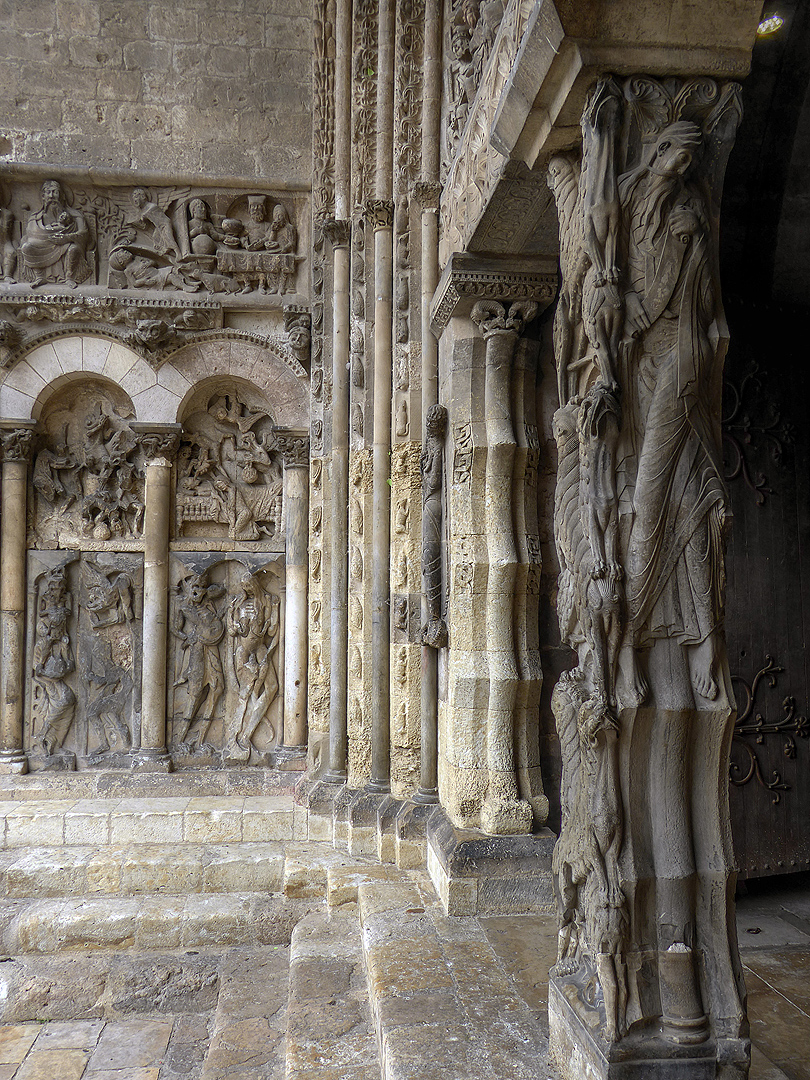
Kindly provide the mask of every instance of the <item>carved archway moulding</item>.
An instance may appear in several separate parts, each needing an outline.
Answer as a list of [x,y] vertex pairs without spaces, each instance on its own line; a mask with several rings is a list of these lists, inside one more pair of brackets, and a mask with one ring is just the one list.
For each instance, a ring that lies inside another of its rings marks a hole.
[[184,403],[202,380],[215,376],[236,378],[254,386],[273,403],[274,421],[281,427],[293,429],[308,428],[308,381],[293,370],[293,361],[238,332],[218,332],[176,350],[157,370],[114,333],[76,333],[74,328],[69,332],[47,334],[19,357],[0,386],[0,416],[24,419],[38,419],[49,398],[70,380],[94,375],[111,380],[130,397],[137,421],[160,423],[176,423]]

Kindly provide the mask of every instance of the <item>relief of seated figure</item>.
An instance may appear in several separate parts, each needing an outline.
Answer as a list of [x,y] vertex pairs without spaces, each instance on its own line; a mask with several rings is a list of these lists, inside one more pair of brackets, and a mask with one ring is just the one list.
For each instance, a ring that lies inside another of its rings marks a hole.
[[84,214],[68,206],[60,182],[48,179],[41,187],[42,207],[29,217],[19,249],[24,277],[35,287],[52,282],[61,282],[73,288],[88,278],[91,272],[88,254],[92,246],[91,232]]

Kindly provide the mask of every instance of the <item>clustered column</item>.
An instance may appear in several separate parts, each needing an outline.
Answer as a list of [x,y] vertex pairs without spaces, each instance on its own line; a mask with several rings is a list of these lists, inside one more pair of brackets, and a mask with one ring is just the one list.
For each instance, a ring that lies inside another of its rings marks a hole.
[[163,425],[133,424],[133,429],[142,432],[142,445],[145,453],[144,580],[142,695],[142,711],[140,748],[133,750],[133,765],[143,771],[170,771],[171,764],[166,748],[166,665],[168,610],[169,550],[172,479],[172,465],[179,443],[180,425]]
[[26,548],[28,464],[32,449],[35,423],[15,421],[12,427],[0,426],[0,445],[3,457],[2,472],[2,515],[0,559],[0,710],[0,773],[25,773],[27,766],[23,745],[24,630],[26,590]]

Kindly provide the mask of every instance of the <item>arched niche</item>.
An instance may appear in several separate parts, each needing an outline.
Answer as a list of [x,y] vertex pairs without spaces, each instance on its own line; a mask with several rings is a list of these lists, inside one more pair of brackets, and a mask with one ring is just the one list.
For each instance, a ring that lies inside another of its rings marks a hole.
[[309,425],[309,385],[304,371],[272,350],[243,338],[214,337],[181,348],[171,356],[171,365],[190,386],[175,415],[178,420],[187,412],[187,400],[196,390],[196,385],[211,377],[232,378],[261,392],[266,400],[276,425],[290,429],[306,429]]
[[38,420],[51,397],[70,381],[95,376],[116,384],[130,399],[136,421],[160,424],[174,422],[181,402],[191,389],[191,384],[170,362],[164,363],[157,372],[136,352],[114,338],[97,334],[70,334],[56,337],[36,345],[15,364],[0,386],[0,417]]

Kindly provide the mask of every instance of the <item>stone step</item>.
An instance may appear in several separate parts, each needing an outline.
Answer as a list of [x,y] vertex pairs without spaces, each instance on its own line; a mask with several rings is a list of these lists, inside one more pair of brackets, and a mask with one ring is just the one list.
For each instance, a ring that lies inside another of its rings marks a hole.
[[75,897],[33,900],[6,900],[0,912],[0,951],[11,956],[105,949],[128,950],[178,949],[232,945],[274,945],[289,941],[292,929],[308,906],[301,902],[259,893],[239,892],[180,896],[160,894],[129,897]]
[[380,1080],[381,1074],[377,1041],[370,1013],[362,943],[356,907],[316,913],[304,917],[293,932],[290,950],[290,976],[287,1015],[286,1080]]
[[383,1080],[453,1080],[474,1076],[478,1080],[545,1080],[556,1075],[548,1057],[548,1045],[536,1012],[520,996],[487,939],[477,919],[447,917],[426,875],[421,874],[395,882],[369,881],[358,886],[359,904],[371,1006],[382,1056]]
[[0,852],[0,894],[10,899],[116,895],[224,893],[238,892],[279,893],[283,892],[285,856],[283,842],[212,844],[69,846],[46,848],[9,848]]
[[21,800],[0,800],[0,849],[34,847],[170,844],[199,844],[307,839],[306,808],[294,804],[290,795],[269,796],[227,796]]
[[285,1072],[285,1031],[287,1020],[290,948],[278,944],[274,949],[251,950],[241,957],[236,950],[225,956],[219,970],[219,991],[210,1040],[202,1068],[201,1080],[283,1080]]

